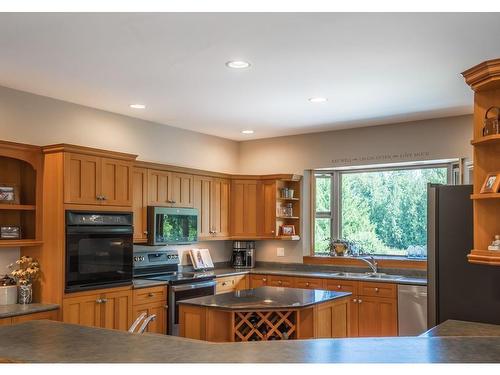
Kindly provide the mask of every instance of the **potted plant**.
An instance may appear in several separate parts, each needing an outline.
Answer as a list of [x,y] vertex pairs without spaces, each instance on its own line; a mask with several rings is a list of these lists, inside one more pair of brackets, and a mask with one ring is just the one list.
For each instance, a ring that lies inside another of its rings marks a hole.
[[19,304],[28,304],[32,302],[32,282],[39,278],[40,272],[39,262],[28,256],[22,256],[18,261],[8,266],[12,270],[11,275],[17,282],[19,288],[19,292],[18,299]]

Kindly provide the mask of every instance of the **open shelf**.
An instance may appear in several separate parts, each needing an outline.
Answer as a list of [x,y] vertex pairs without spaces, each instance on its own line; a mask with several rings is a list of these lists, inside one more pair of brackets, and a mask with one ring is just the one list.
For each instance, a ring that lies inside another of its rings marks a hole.
[[475,200],[488,199],[500,199],[500,193],[485,193],[481,194],[473,194],[471,195],[471,199]]
[[294,235],[288,236],[284,235],[280,235],[276,237],[276,239],[281,240],[297,241],[300,240],[300,235]]
[[13,247],[21,247],[38,246],[40,245],[44,242],[40,240],[28,239],[15,239],[11,240],[7,239],[3,239],[1,240],[0,241],[0,248]]
[[500,134],[494,134],[496,135],[491,135],[478,138],[471,141],[471,144],[475,146],[477,146],[485,144],[500,143]]
[[500,251],[478,250],[473,249],[471,253],[467,256],[470,263],[490,265],[500,266]]
[[15,204],[0,204],[0,210],[20,210],[31,211],[36,210],[36,206],[35,205]]
[[292,198],[288,198],[278,197],[277,200],[282,201],[298,201],[301,199],[297,197]]
[[275,218],[283,220],[288,219],[297,220],[301,218],[297,216],[286,217],[288,216],[278,216]]

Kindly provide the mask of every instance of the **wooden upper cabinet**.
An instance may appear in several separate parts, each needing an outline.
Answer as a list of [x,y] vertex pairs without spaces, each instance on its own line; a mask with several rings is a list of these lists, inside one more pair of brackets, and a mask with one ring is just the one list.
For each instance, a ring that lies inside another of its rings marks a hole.
[[212,200],[213,178],[201,176],[194,176],[194,207],[198,209],[199,213],[198,222],[198,235],[200,239],[206,239],[211,237],[213,233],[212,222],[212,218],[213,204]]
[[71,152],[64,153],[64,199],[65,203],[74,204],[95,205],[132,206],[132,161]]
[[266,180],[262,181],[260,198],[260,202],[259,202],[262,214],[261,215],[261,222],[260,235],[266,237],[276,237],[277,233],[276,222],[276,196],[277,192],[276,187],[276,180]]
[[170,197],[173,207],[194,207],[194,176],[189,174],[179,173],[172,173],[171,176],[171,190],[170,188],[171,195]]
[[212,228],[213,234],[217,237],[230,237],[230,180],[215,178],[213,181],[213,185],[211,198],[212,204]]
[[72,153],[64,153],[64,195],[65,203],[82,204],[100,204],[101,186],[102,171],[101,170],[101,158],[96,156]]
[[165,171],[156,170],[148,169],[148,205],[161,206],[167,206],[172,204],[172,201],[170,197],[171,181],[172,176],[171,172]]
[[134,232],[133,239],[137,243],[147,242],[147,219],[148,187],[148,178],[147,169],[143,168],[134,167],[132,174],[132,197],[133,216]]
[[258,233],[257,222],[257,207],[259,187],[260,182],[257,180],[233,180],[231,186],[231,232],[232,236],[241,237],[257,237]]

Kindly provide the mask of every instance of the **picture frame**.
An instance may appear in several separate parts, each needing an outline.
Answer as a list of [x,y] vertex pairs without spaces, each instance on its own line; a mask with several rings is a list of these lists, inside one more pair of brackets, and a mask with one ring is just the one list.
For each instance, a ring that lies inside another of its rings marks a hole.
[[21,237],[21,228],[18,226],[1,226],[0,229],[0,239],[20,239]]
[[281,225],[281,235],[287,236],[291,236],[295,235],[295,226],[293,225]]
[[19,194],[19,188],[17,185],[7,184],[0,184],[0,204],[18,204],[20,203]]
[[499,189],[500,185],[500,172],[492,172],[494,173],[489,173],[486,177],[484,182],[480,191],[481,194],[486,193],[497,193]]

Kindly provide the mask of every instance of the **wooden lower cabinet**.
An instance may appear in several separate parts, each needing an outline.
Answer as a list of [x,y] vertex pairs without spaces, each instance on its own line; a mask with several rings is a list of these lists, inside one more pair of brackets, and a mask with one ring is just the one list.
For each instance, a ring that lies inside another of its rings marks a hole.
[[236,276],[231,276],[219,278],[216,279],[216,294],[226,293],[228,292],[232,292],[236,290],[241,290],[248,289],[248,275],[234,275]]
[[21,323],[34,320],[58,320],[58,316],[59,310],[52,310],[43,312],[28,314],[17,316],[0,319],[0,326],[2,326]]
[[268,276],[264,275],[255,274],[251,274],[250,277],[250,288],[256,288],[269,285],[268,284]]
[[132,289],[114,290],[107,289],[88,292],[83,292],[64,298],[63,303],[63,322],[88,326],[122,330],[127,330],[133,321],[132,308]]
[[324,279],[312,278],[305,278],[301,277],[299,278],[295,278],[294,284],[295,288],[308,289],[325,289],[325,281]]
[[371,297],[366,297],[360,296],[358,302],[358,336],[361,337],[398,336],[397,313],[397,300],[391,298]]
[[148,327],[146,332],[153,333],[166,334],[167,330],[167,318],[166,314],[167,308],[166,301],[161,301],[163,302],[158,302],[146,304],[136,305],[133,306],[133,319],[135,320],[138,316],[144,312],[148,315],[152,314],[156,315],[156,319],[150,323]]
[[293,288],[294,286],[294,279],[296,278],[285,276],[273,275],[269,275],[267,281],[267,285],[269,286],[284,287],[289,287]]

